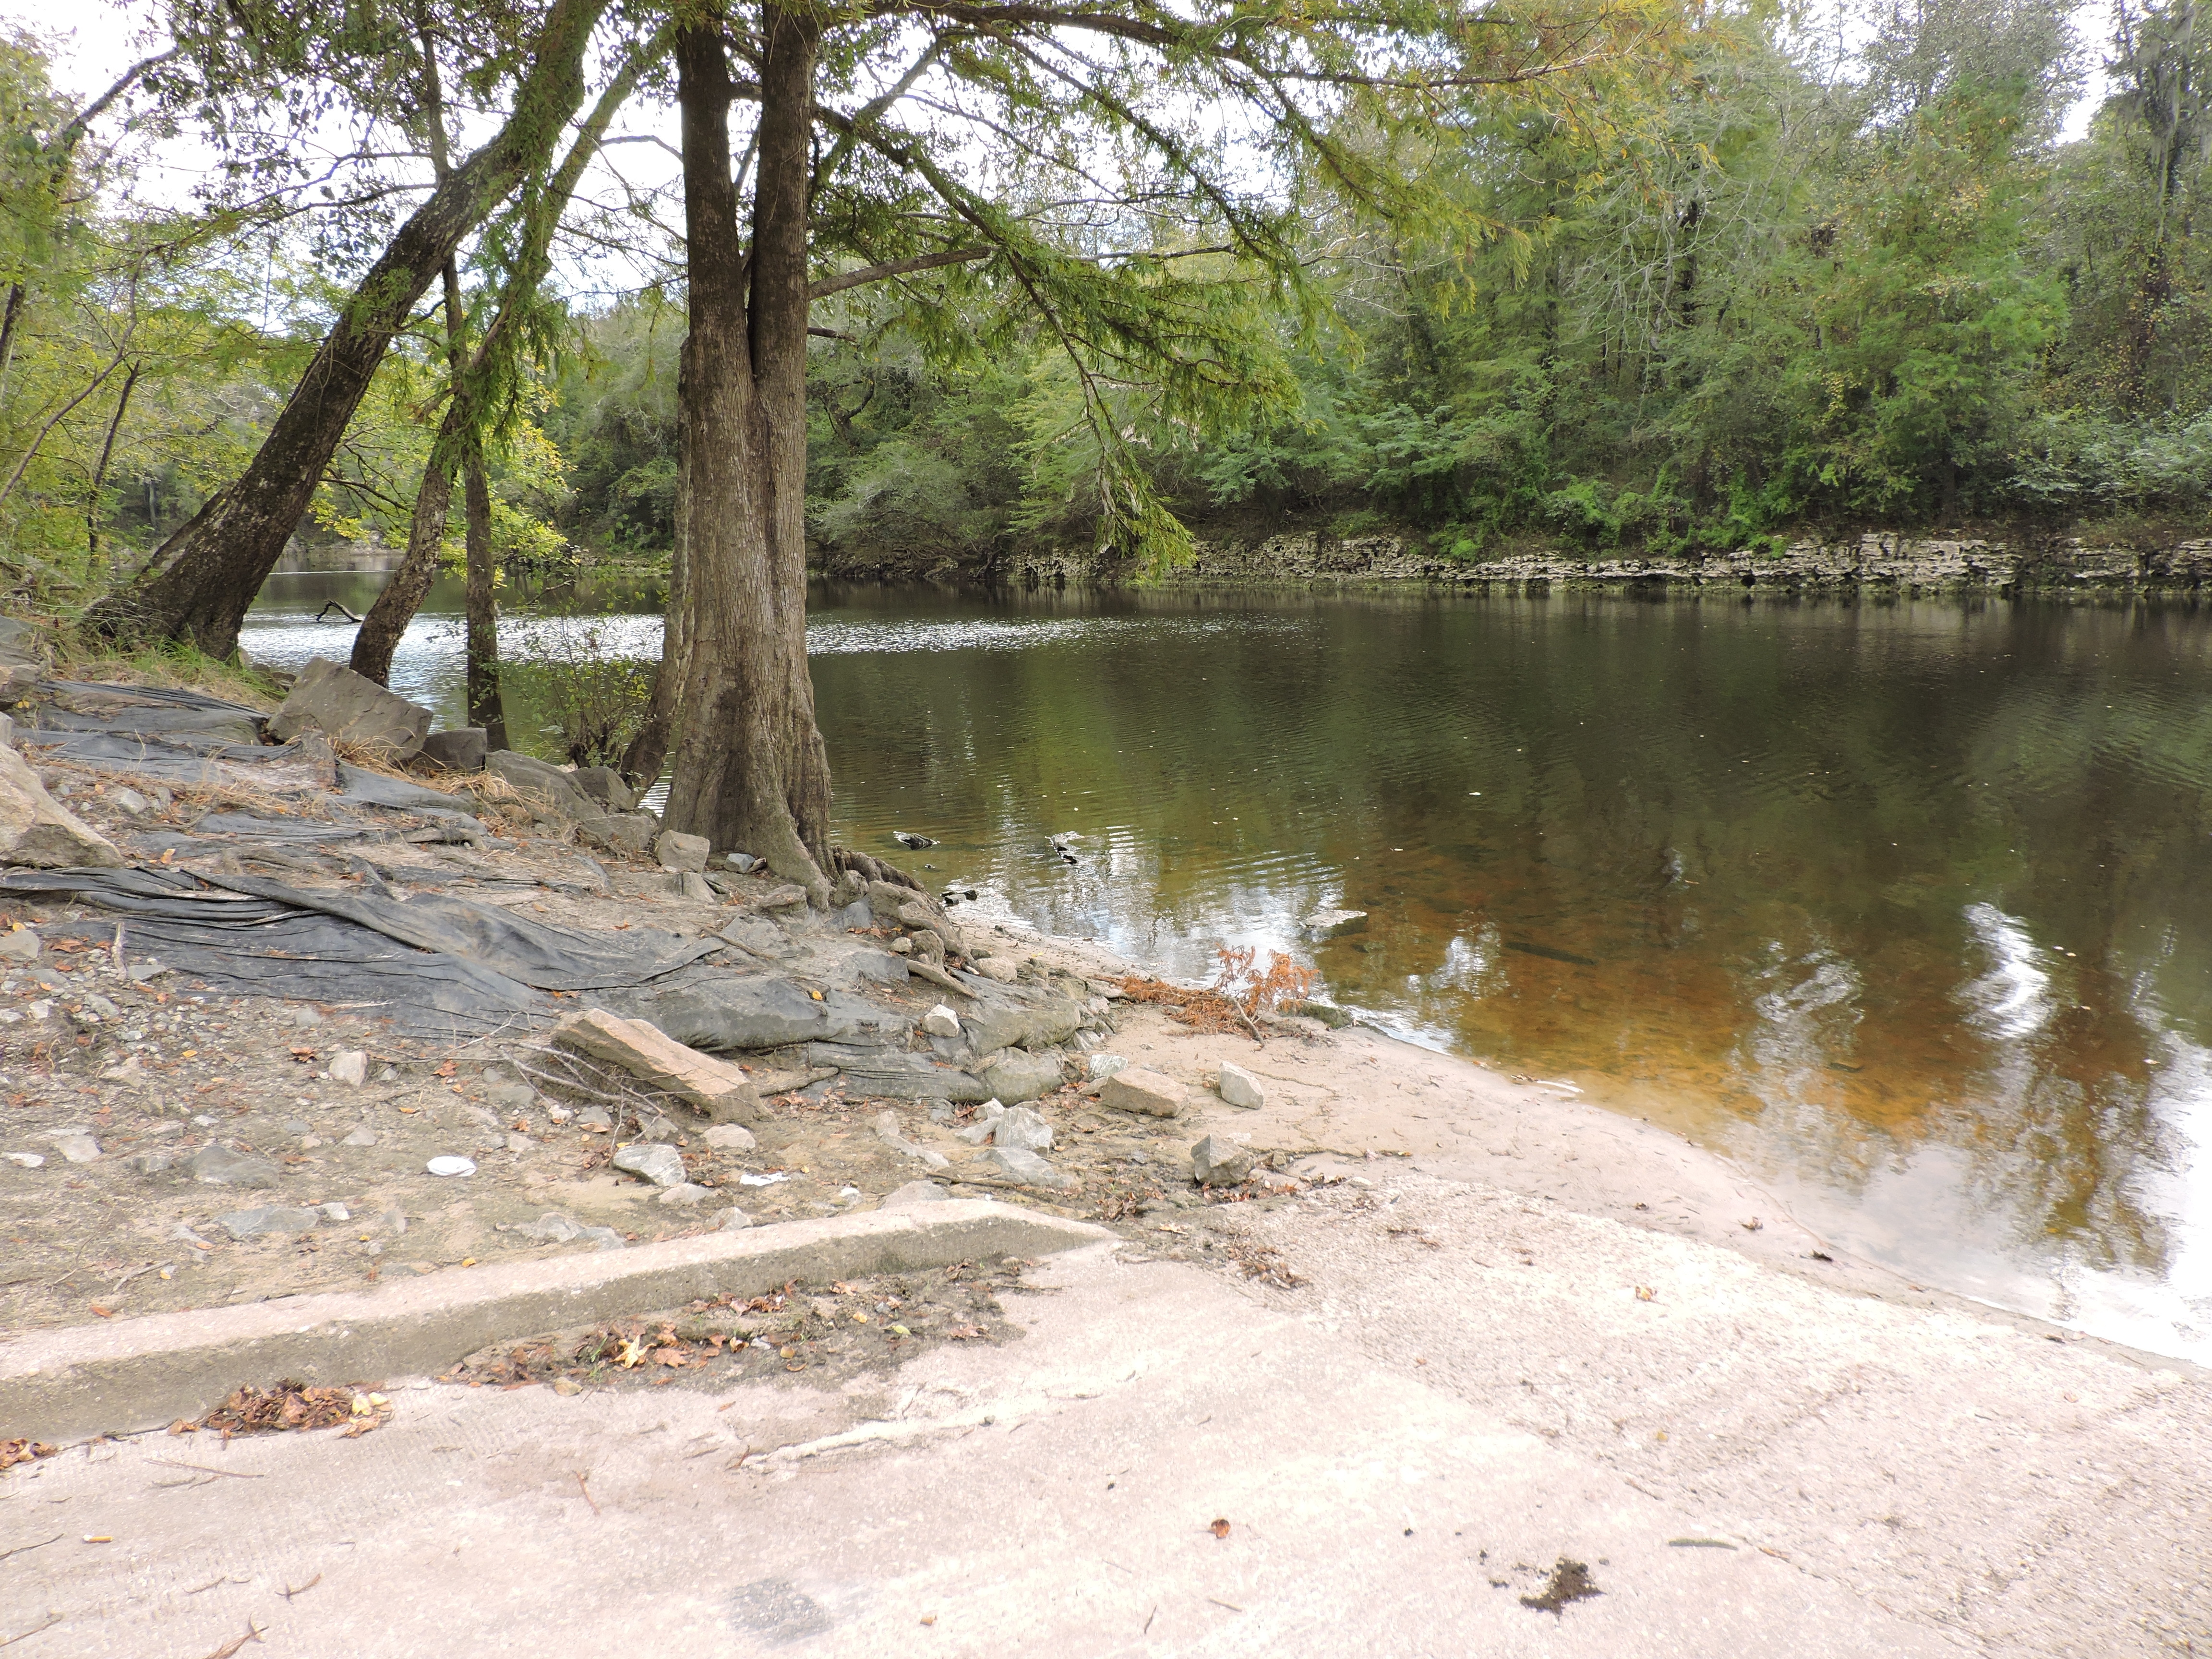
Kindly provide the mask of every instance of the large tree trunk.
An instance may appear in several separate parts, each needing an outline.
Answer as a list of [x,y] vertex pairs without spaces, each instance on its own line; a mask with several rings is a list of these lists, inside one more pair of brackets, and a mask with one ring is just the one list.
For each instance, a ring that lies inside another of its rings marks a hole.
[[461,242],[528,173],[544,167],[585,93],[582,62],[589,36],[608,0],[554,0],[511,114],[498,133],[453,172],[406,222],[353,293],[244,475],[216,495],[163,544],[133,585],[101,600],[86,616],[88,626],[112,637],[185,641],[218,658],[234,652],[243,617],[300,521],[392,336]]
[[489,487],[481,443],[471,443],[464,459],[466,580],[465,592],[465,697],[467,722],[485,729],[489,748],[508,748],[500,689]]
[[827,904],[830,782],[805,657],[804,514],[808,197],[813,80],[818,24],[765,5],[752,246],[749,260],[738,234],[726,120],[732,90],[719,33],[696,28],[679,35],[677,48],[684,143],[690,317],[683,369],[690,477],[685,501],[691,647],[683,700],[685,719],[665,817],[670,828],[705,836],[716,850],[744,849]]

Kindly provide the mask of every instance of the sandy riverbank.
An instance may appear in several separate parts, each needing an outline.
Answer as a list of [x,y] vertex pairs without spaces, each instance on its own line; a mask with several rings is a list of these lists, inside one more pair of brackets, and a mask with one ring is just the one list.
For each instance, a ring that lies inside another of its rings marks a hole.
[[[1401,1650],[1601,1653],[1938,1651],[2094,1656],[2203,1651],[2212,1618],[2198,1485],[2212,1443],[2212,1389],[2200,1373],[1961,1302],[1834,1250],[1721,1158],[1646,1123],[1366,1030],[1285,1019],[1254,1037],[1191,1030],[1121,990],[1130,963],[956,907],[951,987],[916,974],[901,925],[796,910],[763,878],[685,878],[574,840],[573,826],[482,789],[451,797],[483,831],[304,783],[281,801],[220,781],[127,800],[155,780],[40,755],[27,748],[69,805],[143,866],[328,904],[381,887],[392,903],[685,954],[690,994],[790,984],[846,1037],[734,1049],[762,1097],[750,1124],[711,1127],[671,1100],[557,1077],[548,1033],[582,998],[518,990],[514,1018],[442,1036],[357,998],[245,995],[206,959],[181,969],[81,893],[8,893],[15,954],[0,976],[1,1152],[9,1334],[449,1274],[913,1200],[917,1183],[1103,1222],[1120,1237],[1066,1258],[800,1287],[770,1308],[716,1310],[657,1367],[536,1367],[496,1345],[450,1382],[390,1377],[389,1424],[368,1441],[294,1435],[226,1455],[209,1436],[82,1447],[0,1474],[0,1550],[29,1547],[21,1604],[52,1609],[32,1652],[106,1653],[253,1622],[311,1646],[398,1652],[357,1618],[379,1575],[405,1571],[448,1634],[495,1603],[502,1632],[545,1631],[453,1547],[492,1528],[507,1589],[558,1581],[563,1630],[678,1638],[875,1653],[927,1601],[963,1651],[1202,1650],[1323,1649],[1341,1596],[1357,1593]],[[659,1517],[675,1498],[758,1555],[724,1594],[635,1583],[610,1561],[674,1561]],[[1053,1181],[1024,1186],[988,1156],[981,1107],[886,1079],[1022,1080]],[[1183,1085],[1185,1109],[1164,1120],[1112,1109],[1086,1081],[1107,1053]],[[1207,1192],[1192,1182],[1191,1146],[1210,1134],[1256,1155],[1251,1183]],[[686,1178],[668,1188],[613,1167],[617,1142],[674,1147]],[[1540,1606],[1558,1561],[1585,1562],[1601,1595],[1555,1614]],[[913,1548],[847,1553],[887,1512],[907,1519]],[[1185,1540],[1230,1513],[1239,1553],[1187,1558]],[[1212,1088],[1224,1062],[1254,1074],[1265,1103],[1232,1108]],[[265,1487],[207,1474],[139,1477],[233,1454]],[[457,1508],[379,1497],[433,1480]],[[957,1011],[958,1039],[917,1030],[940,1001]],[[434,1156],[471,1158],[471,1176],[429,1175]],[[639,1335],[683,1310],[636,1310]],[[1058,1497],[1006,1508],[1041,1479]],[[330,1535],[331,1504],[364,1522]],[[295,1601],[319,1573],[331,1599]]]

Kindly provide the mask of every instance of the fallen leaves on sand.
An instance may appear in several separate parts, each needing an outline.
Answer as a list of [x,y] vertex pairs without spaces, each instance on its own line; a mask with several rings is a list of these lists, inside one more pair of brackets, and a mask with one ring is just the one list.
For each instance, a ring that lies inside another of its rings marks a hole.
[[0,1471],[16,1465],[57,1455],[58,1449],[53,1445],[25,1438],[0,1441]]
[[1644,1303],[1656,1301],[1656,1290],[1652,1287],[1642,1285],[1634,1286],[1635,1298]]
[[390,1419],[389,1401],[385,1395],[344,1387],[309,1386],[295,1380],[283,1380],[268,1391],[249,1385],[238,1389],[220,1406],[197,1421],[181,1419],[170,1426],[172,1435],[212,1429],[227,1440],[239,1435],[319,1430],[343,1426],[346,1437],[356,1437],[374,1431]]
[[1231,1524],[1225,1517],[1218,1517],[1212,1522],[1208,1529],[1217,1539],[1224,1540],[1231,1534]]
[[1291,1267],[1278,1248],[1235,1239],[1222,1247],[1222,1254],[1242,1268],[1247,1279],[1258,1279],[1282,1288],[1298,1288],[1310,1281]]

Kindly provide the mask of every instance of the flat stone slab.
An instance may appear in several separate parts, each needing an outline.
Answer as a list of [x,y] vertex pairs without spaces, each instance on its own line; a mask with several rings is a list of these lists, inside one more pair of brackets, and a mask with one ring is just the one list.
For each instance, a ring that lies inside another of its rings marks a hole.
[[24,1437],[55,1443],[138,1431],[203,1415],[241,1385],[294,1378],[324,1386],[429,1373],[489,1344],[728,1295],[748,1297],[802,1284],[930,1269],[993,1256],[1048,1255],[1115,1238],[1106,1229],[990,1200],[954,1200],[902,1208],[773,1224],[609,1251],[453,1270],[373,1288],[25,1333],[0,1348],[0,1440]]
[[1103,1106],[1137,1114],[1167,1118],[1180,1115],[1188,1097],[1184,1085],[1163,1073],[1146,1068],[1130,1066],[1109,1075],[1099,1087],[1098,1098]]
[[677,1097],[717,1122],[751,1122],[760,1115],[759,1097],[751,1082],[737,1066],[712,1057],[673,1039],[645,1020],[626,1018],[603,1009],[591,1009],[566,1019],[552,1032],[551,1043],[618,1066],[651,1085]]

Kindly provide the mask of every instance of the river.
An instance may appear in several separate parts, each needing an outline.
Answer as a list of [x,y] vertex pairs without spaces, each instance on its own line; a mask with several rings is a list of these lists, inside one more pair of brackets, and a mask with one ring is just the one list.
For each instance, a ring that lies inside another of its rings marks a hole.
[[[2212,623],[2195,607],[1945,601],[1176,592],[1000,594],[870,587],[817,590],[809,638],[842,841],[886,855],[894,829],[936,836],[926,878],[962,882],[1046,930],[1097,938],[1177,976],[1204,976],[1222,944],[1285,950],[1321,969],[1330,995],[1389,1029],[1669,1126],[1731,1158],[1836,1244],[1940,1285],[2154,1350],[2212,1362]],[[501,649],[513,658],[652,659],[659,649],[658,594],[616,587],[563,599],[581,620],[507,619]],[[308,619],[331,596],[363,609],[381,577],[303,574],[274,578],[247,621],[246,649],[280,664],[347,653],[350,628]],[[442,582],[398,653],[393,685],[459,721],[459,587]],[[544,666],[509,684],[515,739],[558,759]],[[1297,920],[1324,905],[1367,911],[1365,931],[1320,942]],[[1072,833],[1078,863],[1049,854],[1047,836]]]

